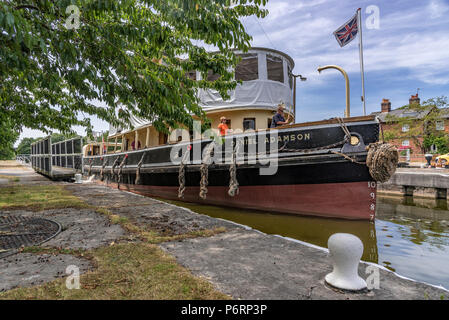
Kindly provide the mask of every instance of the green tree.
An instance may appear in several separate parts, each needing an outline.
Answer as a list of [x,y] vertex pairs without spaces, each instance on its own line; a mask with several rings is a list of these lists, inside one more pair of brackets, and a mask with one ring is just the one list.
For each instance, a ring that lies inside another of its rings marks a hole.
[[0,131],[0,160],[10,160],[15,158],[14,144],[17,139],[19,135],[17,131],[14,130],[9,120],[10,119],[3,120],[0,113],[0,124],[1,122]]
[[20,142],[17,148],[16,153],[19,154],[31,154],[31,144],[40,139],[38,138],[23,138]]
[[[251,38],[245,31],[240,18],[252,15],[263,18],[268,12],[260,7],[266,4],[267,0],[76,0],[31,0],[23,1],[3,0],[0,5],[0,121],[11,121],[10,125],[17,130],[24,126],[49,133],[53,128],[65,134],[74,125],[86,126],[88,133],[92,130],[90,119],[92,115],[116,125],[129,125],[129,114],[153,121],[158,130],[163,131],[182,124],[191,127],[193,114],[205,119],[204,111],[198,106],[197,89],[212,88],[217,89],[224,98],[228,97],[227,92],[237,84],[228,68],[239,62],[232,48],[247,50]],[[206,80],[194,81],[187,77],[187,72],[194,70],[200,71],[205,80],[208,70],[221,75],[220,79],[211,82]],[[219,48],[217,53],[207,52],[200,44],[205,44]],[[124,111],[119,119],[115,111],[119,105]],[[92,100],[100,100],[106,107],[95,105]]]

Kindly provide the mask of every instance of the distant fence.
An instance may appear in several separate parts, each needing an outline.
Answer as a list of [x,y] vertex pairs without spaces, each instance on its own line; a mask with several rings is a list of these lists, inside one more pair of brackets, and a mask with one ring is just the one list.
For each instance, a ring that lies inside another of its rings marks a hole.
[[52,171],[51,162],[51,138],[50,136],[31,144],[31,164],[34,170],[47,175],[51,175]]
[[[42,173],[51,177],[62,178],[72,175],[77,171],[81,172],[83,171],[82,160],[82,138],[75,138],[53,143],[51,140],[51,135],[45,138],[36,142],[31,145],[31,165],[35,171]],[[63,170],[65,169],[72,169],[70,170]]]
[[16,160],[25,165],[30,165],[31,163],[31,155],[29,154],[18,154],[20,155],[16,155]]

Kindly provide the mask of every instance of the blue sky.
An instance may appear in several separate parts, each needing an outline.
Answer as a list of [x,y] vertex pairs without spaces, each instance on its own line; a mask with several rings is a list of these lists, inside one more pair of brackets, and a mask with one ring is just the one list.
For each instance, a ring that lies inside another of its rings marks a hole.
[[[249,34],[253,36],[252,46],[275,48],[290,55],[295,62],[294,73],[308,77],[306,82],[297,82],[297,122],[317,120],[344,115],[345,105],[345,94],[343,76],[337,70],[325,70],[320,75],[317,71],[318,66],[333,64],[343,67],[348,73],[350,79],[351,99],[351,116],[362,115],[360,68],[359,63],[358,38],[341,49],[333,35],[334,31],[353,16],[358,8],[362,8],[366,101],[367,114],[380,110],[380,104],[383,97],[391,100],[393,109],[407,104],[410,96],[419,90],[421,101],[441,95],[449,96],[449,0],[397,0],[393,1],[357,0],[269,0],[266,7],[270,13],[265,19],[247,17],[242,21]],[[370,6],[377,6],[379,10],[379,29],[367,29],[366,22],[373,15],[365,10]],[[108,130],[108,124],[94,118],[93,123],[96,131]],[[42,133],[24,128],[20,138],[43,135]],[[79,133],[83,134],[82,128],[75,128]]]

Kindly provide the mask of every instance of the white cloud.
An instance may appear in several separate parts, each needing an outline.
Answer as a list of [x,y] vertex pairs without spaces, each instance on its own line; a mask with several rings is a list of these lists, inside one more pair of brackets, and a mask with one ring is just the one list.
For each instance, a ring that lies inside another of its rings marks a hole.
[[431,18],[439,18],[446,14],[449,10],[449,5],[440,0],[431,0],[428,6],[428,10],[430,14]]
[[[381,71],[392,72],[405,70],[412,79],[432,84],[449,84],[449,72],[441,72],[441,70],[449,70],[449,22],[444,15],[449,10],[449,6],[440,0],[433,0],[426,3],[420,1],[401,8],[391,8],[387,5],[381,6],[381,29],[364,30],[364,52],[365,72]],[[319,78],[316,70],[319,65],[332,64],[339,64],[349,73],[359,72],[359,64],[357,38],[343,49],[339,47],[332,33],[354,13],[357,6],[354,0],[336,13],[337,1],[270,1],[267,7],[271,13],[264,19],[259,21],[265,32],[265,34],[253,19],[247,21],[254,38],[253,45],[272,47],[271,42],[278,49],[292,56],[296,64],[295,71],[305,75],[314,80],[311,84],[320,85]]]

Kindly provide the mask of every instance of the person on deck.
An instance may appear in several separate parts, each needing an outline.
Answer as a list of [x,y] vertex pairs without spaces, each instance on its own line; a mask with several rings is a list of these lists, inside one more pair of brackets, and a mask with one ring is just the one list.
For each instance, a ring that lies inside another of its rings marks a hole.
[[275,128],[279,126],[285,125],[290,123],[290,115],[288,115],[287,121],[285,120],[284,115],[285,105],[282,103],[278,105],[277,109],[277,113],[273,116],[270,128]]
[[[131,144],[132,150],[136,150],[135,146],[135,142],[134,140]],[[142,148],[141,147],[141,144],[139,140],[138,142],[138,149]]]
[[222,116],[220,119],[220,124],[218,126],[219,132],[221,136],[222,136],[226,135],[229,129],[226,122],[226,117]]

